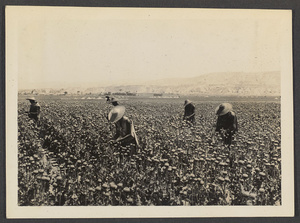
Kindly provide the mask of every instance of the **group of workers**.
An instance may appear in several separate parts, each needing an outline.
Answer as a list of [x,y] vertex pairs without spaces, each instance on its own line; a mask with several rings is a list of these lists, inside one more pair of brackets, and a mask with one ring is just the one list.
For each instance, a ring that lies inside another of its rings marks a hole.
[[[212,141],[215,141],[215,133],[217,132],[221,135],[224,145],[230,146],[232,144],[232,140],[235,133],[237,132],[238,128],[237,121],[237,117],[235,113],[231,104],[229,103],[222,103],[215,109],[215,113],[218,117],[215,125],[212,132]],[[195,106],[192,101],[191,101],[187,99],[184,104],[185,107],[183,120],[185,120],[188,124],[193,125],[195,124]]]
[[[119,105],[118,101],[113,98],[106,96],[106,102],[113,106],[106,117],[109,122],[115,124],[115,134],[111,141],[111,142],[115,143],[119,142],[123,146],[130,144],[134,144],[139,146],[139,142],[134,127],[132,120],[125,116],[125,106]],[[213,129],[212,138],[214,142],[215,133],[217,132],[221,135],[224,145],[230,146],[234,135],[238,130],[236,113],[235,115],[232,105],[228,103],[222,103],[216,108],[215,113],[217,115],[217,119],[216,124]],[[184,112],[183,119],[191,126],[195,124],[195,106],[193,102],[187,99],[184,103]],[[28,117],[38,122],[40,117],[41,108],[37,101],[34,97],[31,97],[26,100],[29,100],[31,105],[28,113]]]

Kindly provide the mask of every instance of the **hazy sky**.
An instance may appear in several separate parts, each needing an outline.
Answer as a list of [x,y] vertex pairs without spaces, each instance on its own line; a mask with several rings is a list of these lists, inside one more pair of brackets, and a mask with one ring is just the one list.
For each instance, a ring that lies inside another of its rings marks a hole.
[[283,11],[259,10],[228,10],[174,9],[107,8],[43,7],[9,7],[7,11],[7,44],[8,58],[17,68],[19,89],[45,87],[53,87],[61,85],[70,86],[91,83],[113,84],[117,82],[135,82],[176,77],[191,77],[213,72],[233,72],[238,71],[249,72],[280,71],[280,56],[281,42],[280,16]]

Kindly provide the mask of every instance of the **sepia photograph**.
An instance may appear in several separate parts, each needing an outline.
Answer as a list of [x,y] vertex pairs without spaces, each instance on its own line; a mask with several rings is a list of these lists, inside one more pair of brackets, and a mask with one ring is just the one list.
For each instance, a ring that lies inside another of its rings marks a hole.
[[188,217],[239,217],[294,216],[293,115],[292,29],[292,10],[216,9],[68,7],[6,6],[6,166],[7,218],[41,218]]

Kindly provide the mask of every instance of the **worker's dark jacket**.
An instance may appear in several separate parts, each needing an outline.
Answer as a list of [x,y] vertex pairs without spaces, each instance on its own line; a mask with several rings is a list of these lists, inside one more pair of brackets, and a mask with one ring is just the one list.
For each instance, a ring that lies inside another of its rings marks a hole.
[[184,119],[185,120],[189,121],[193,123],[195,122],[195,106],[191,103],[189,104],[188,104],[185,106]]
[[114,137],[114,139],[117,139],[119,137],[124,137],[128,135],[130,135],[129,137],[121,141],[122,146],[123,145],[127,145],[131,143],[135,143],[135,139],[131,134],[131,130],[132,124],[131,120],[126,117],[123,117],[122,119],[115,123],[116,129],[116,133]]
[[31,103],[29,112],[28,114],[29,118],[31,118],[35,120],[39,120],[40,114],[40,105],[37,103],[33,104],[32,105]]
[[229,144],[230,145],[232,141],[232,137],[234,133],[238,130],[237,118],[234,112],[231,111],[224,115],[220,116],[218,116],[216,127],[216,131],[220,133],[223,137],[224,141],[225,144]]
[[116,133],[114,137],[116,139],[121,136],[122,137],[127,136],[125,135],[131,134],[131,124],[130,120],[126,117],[123,117],[122,119],[115,123],[116,129]]

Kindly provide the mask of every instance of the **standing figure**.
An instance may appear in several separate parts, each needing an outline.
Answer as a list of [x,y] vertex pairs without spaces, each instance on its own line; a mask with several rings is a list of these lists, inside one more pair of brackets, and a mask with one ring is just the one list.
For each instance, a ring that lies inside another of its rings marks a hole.
[[220,133],[222,137],[224,145],[226,145],[230,146],[232,142],[233,135],[237,132],[238,128],[237,123],[237,119],[236,115],[233,111],[232,105],[228,103],[222,103],[217,107],[215,111],[217,116],[218,116],[215,131]]
[[139,144],[135,131],[133,123],[130,119],[125,116],[124,117],[125,111],[125,107],[123,106],[118,105],[114,107],[113,107],[109,113],[108,116],[108,121],[115,124],[116,130],[116,132],[114,136],[112,141],[115,143],[120,142],[122,146],[125,146],[131,144],[131,143],[136,145],[139,146]]
[[193,102],[187,99],[184,104],[185,108],[183,120],[185,120],[191,124],[195,124],[195,107],[193,103],[191,103]]
[[30,107],[28,114],[29,118],[30,118],[36,121],[37,122],[39,121],[40,117],[40,105],[39,105],[34,97],[31,97],[26,99],[29,100],[31,104]]

